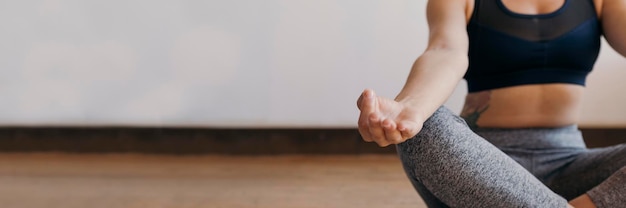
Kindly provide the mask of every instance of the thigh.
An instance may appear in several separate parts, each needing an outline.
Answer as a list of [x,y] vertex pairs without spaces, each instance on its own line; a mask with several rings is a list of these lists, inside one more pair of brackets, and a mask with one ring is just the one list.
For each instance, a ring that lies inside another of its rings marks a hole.
[[626,165],[626,144],[622,144],[614,146],[602,148],[598,148],[590,149],[578,155],[575,160],[567,166],[563,168],[558,177],[548,182],[547,184],[551,189],[565,198],[570,200],[585,193],[605,180],[614,173]]
[[409,178],[414,181],[417,190],[424,189],[435,198],[452,207],[566,207],[567,201],[549,189],[520,165],[491,144],[471,131],[465,124],[463,120],[444,108],[439,110],[425,122],[422,131],[413,138],[397,146],[398,153]]

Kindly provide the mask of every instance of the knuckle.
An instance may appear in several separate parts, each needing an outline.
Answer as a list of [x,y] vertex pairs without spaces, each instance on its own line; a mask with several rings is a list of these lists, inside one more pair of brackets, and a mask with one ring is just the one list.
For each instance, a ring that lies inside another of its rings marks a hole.
[[386,138],[378,136],[372,136],[375,142],[381,147],[385,147],[389,145],[389,141],[386,140]]
[[399,144],[407,140],[401,137],[398,137],[394,142],[394,144]]
[[394,144],[398,144],[402,142],[402,139],[398,137],[397,137],[390,139],[390,143]]
[[378,136],[372,135],[371,137],[373,141],[374,141],[379,144],[383,144],[388,142],[385,139]]

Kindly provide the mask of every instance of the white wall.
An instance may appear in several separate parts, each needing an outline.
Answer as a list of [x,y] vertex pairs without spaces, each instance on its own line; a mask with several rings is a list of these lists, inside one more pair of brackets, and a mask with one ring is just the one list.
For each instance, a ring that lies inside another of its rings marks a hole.
[[[101,1],[61,0],[2,1],[0,8],[0,125],[100,125],[246,127],[354,127],[358,114],[354,102],[363,88],[374,88],[381,95],[393,97],[401,87],[413,61],[425,47],[427,32],[424,14],[425,1],[395,0],[391,1],[373,0],[210,0],[117,0]],[[626,126],[626,97],[621,93],[626,87],[626,61],[605,46],[596,70],[590,77],[588,94],[583,115],[583,125]],[[447,104],[453,109],[459,111],[466,89],[463,82]]]

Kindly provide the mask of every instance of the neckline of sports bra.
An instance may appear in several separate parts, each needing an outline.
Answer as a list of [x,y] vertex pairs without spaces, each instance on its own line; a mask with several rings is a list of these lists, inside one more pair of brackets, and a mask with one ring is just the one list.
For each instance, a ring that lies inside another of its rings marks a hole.
[[564,0],[564,2],[562,6],[556,10],[552,12],[543,14],[528,14],[518,13],[511,10],[507,8],[505,4],[500,0],[496,0],[497,3],[500,8],[506,13],[510,15],[515,17],[526,18],[547,18],[555,16],[563,12],[568,6],[570,2],[570,0]]

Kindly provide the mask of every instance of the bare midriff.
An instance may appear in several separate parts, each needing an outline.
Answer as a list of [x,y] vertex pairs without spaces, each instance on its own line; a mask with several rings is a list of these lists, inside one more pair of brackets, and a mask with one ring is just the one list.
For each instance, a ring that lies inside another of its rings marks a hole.
[[472,93],[467,94],[464,107],[461,114],[471,127],[494,128],[519,128],[542,127],[557,127],[576,124],[578,120],[581,103],[582,94],[584,87],[578,85],[568,84],[536,84],[534,85],[524,85],[490,90]]
[[[534,84],[509,87],[470,93],[466,96],[466,100],[461,115],[468,123],[472,127],[497,128],[518,128],[541,127],[559,127],[578,123],[584,86],[569,84]],[[502,0],[504,5],[513,12],[530,15],[551,13],[563,6],[566,0],[530,0],[526,1]],[[467,0],[467,20],[469,23],[474,7],[474,0]],[[601,16],[602,0],[594,0],[598,17]]]

